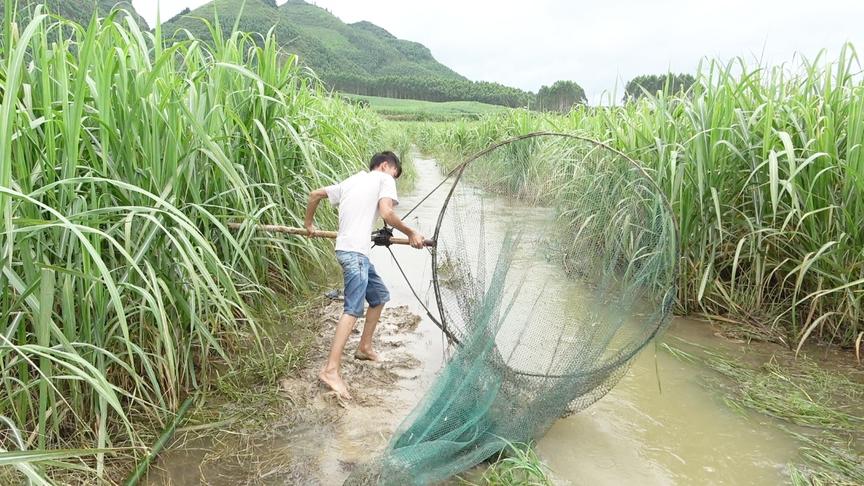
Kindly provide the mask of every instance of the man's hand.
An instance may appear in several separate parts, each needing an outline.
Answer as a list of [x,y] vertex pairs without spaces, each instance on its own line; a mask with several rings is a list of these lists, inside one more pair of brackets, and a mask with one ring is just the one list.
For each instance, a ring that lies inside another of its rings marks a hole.
[[425,238],[423,235],[416,231],[411,233],[409,237],[409,243],[413,248],[420,249],[424,248]]
[[382,218],[386,223],[408,236],[410,246],[419,249],[424,248],[425,238],[422,234],[408,227],[393,210],[394,205],[393,200],[387,197],[384,197],[379,200],[379,212]]
[[326,189],[321,188],[310,192],[304,220],[304,226],[307,231],[307,236],[311,237],[313,232],[315,231],[314,224],[314,215],[318,205],[321,200],[327,197]]

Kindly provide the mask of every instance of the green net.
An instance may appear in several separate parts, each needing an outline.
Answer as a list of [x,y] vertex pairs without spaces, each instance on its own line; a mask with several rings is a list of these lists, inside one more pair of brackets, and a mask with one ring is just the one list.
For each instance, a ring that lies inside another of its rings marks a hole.
[[424,398],[400,427],[380,460],[349,478],[349,483],[390,484],[427,484],[453,476],[497,454],[510,442],[525,442],[542,436],[559,417],[584,409],[608,392],[626,371],[629,362],[669,321],[675,294],[677,251],[677,234],[669,206],[658,187],[636,162],[603,145],[589,140],[561,134],[534,134],[494,146],[459,166],[448,176],[447,195],[436,230],[437,247],[433,252],[433,277],[439,324],[451,339],[451,356]]

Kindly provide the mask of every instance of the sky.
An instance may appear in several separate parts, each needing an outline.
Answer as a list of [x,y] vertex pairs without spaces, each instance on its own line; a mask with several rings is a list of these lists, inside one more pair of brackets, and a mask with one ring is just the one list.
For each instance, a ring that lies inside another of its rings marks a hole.
[[[423,43],[439,61],[472,80],[492,81],[532,91],[561,79],[574,80],[584,88],[592,104],[608,98],[620,99],[626,81],[637,75],[671,71],[695,73],[700,61],[707,58],[727,61],[738,56],[750,62],[785,63],[794,64],[796,53],[811,59],[824,48],[834,58],[846,41],[864,50],[864,0],[731,0],[706,2],[695,0],[607,0],[588,2],[573,0],[474,1],[460,0],[306,0],[328,10],[347,23],[366,20],[383,27],[397,37]],[[160,0],[161,19],[168,19],[186,7],[194,8],[209,2],[205,0]],[[132,0],[135,7],[151,25],[156,22],[157,0]]]

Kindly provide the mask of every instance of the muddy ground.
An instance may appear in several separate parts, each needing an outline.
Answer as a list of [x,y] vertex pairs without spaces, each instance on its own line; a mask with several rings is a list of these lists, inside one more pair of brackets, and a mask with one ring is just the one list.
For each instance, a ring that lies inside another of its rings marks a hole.
[[327,485],[341,484],[355,468],[376,457],[386,446],[394,431],[419,399],[429,382],[429,371],[417,356],[417,349],[427,348],[417,327],[422,320],[405,306],[385,308],[373,341],[382,361],[374,362],[356,360],[353,356],[365,320],[359,320],[344,352],[342,373],[354,400],[344,401],[318,381],[317,375],[327,355],[335,326],[342,311],[342,301],[334,300],[310,311],[304,319],[320,323],[306,339],[309,346],[305,353],[308,358],[275,385],[245,402],[241,394],[237,403],[225,403],[222,408],[259,410],[260,420],[205,429],[191,426],[178,435],[170,450],[163,454],[148,478],[148,484],[191,485],[240,485],[281,484]]

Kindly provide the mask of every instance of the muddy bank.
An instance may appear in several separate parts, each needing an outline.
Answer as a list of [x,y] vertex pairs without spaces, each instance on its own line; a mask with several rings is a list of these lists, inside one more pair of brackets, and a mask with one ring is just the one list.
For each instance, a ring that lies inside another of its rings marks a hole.
[[[196,430],[186,430],[150,473],[147,484],[195,485],[282,484],[324,485],[341,484],[356,467],[376,457],[386,446],[392,434],[428,386],[429,377],[417,355],[430,348],[426,332],[417,329],[422,319],[405,305],[385,308],[373,340],[381,362],[360,361],[353,357],[364,321],[359,320],[344,352],[342,373],[355,399],[344,401],[318,381],[317,375],[327,355],[335,326],[342,311],[342,301],[334,300],[311,310],[303,319],[309,321],[313,332],[308,336],[307,360],[297,369],[283,378],[269,392],[258,423],[229,424],[206,432],[204,436],[196,437]],[[224,408],[263,407],[257,403],[245,403],[242,396],[237,403],[225,403]]]

